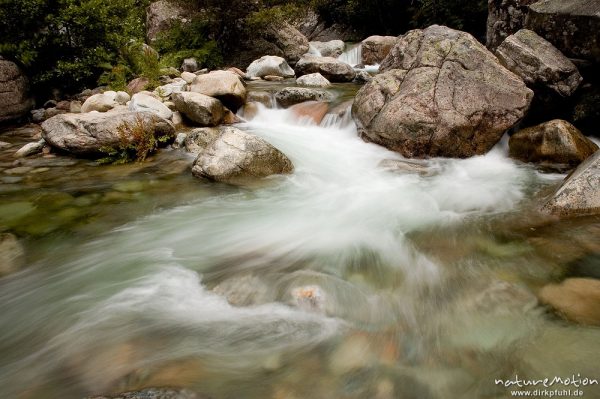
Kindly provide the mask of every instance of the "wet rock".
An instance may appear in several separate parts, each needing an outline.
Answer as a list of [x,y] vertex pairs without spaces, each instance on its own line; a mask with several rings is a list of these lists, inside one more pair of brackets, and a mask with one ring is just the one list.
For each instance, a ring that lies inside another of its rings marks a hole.
[[363,70],[356,71],[356,75],[353,81],[354,83],[361,84],[367,83],[371,81],[373,79],[371,75],[367,72]]
[[237,117],[238,116],[228,109],[225,109],[225,113],[222,122],[222,124],[227,125],[229,125],[242,122],[241,121],[241,119]]
[[568,122],[561,120],[554,120],[536,126],[521,130],[510,137],[509,144],[509,150],[510,156],[525,162],[529,162],[551,164],[561,164],[573,167],[578,165],[598,150],[598,146],[586,137],[576,128]]
[[530,5],[524,27],[534,31],[550,42],[568,57],[586,60],[596,63],[600,63],[600,4],[593,0],[580,1],[576,0],[542,0]]
[[291,295],[295,306],[307,311],[318,312],[325,312],[325,294],[321,288],[314,285],[297,287],[292,290]]
[[3,174],[4,173],[10,175],[20,175],[25,174],[30,172],[33,168],[28,166],[19,166],[17,167],[16,167],[4,170]]
[[0,149],[3,149],[11,147],[12,145],[11,143],[3,141],[0,141]]
[[414,30],[401,37],[381,65],[382,72],[358,91],[352,109],[352,115],[357,124],[359,134],[364,139],[384,146],[408,158],[436,156],[463,158],[486,153],[499,141],[503,134],[521,119],[529,107],[533,94],[525,85],[522,80],[500,64],[495,56],[468,34],[445,27],[434,25],[422,30]]
[[214,71],[207,74],[196,76],[193,82],[190,86],[190,91],[219,99],[226,107],[235,112],[241,106],[245,103],[247,94],[246,88],[243,82],[237,74],[227,71]]
[[250,102],[258,102],[264,105],[269,108],[273,106],[273,94],[265,91],[252,91],[248,93],[247,101]]
[[306,54],[298,62],[295,67],[296,74],[299,76],[315,73],[319,73],[332,82],[349,82],[353,80],[355,76],[355,71],[351,66],[335,58],[327,57],[322,57]]
[[231,130],[234,132],[238,129],[223,126],[212,128],[198,128],[193,130],[188,133],[184,141],[184,144],[186,151],[196,155],[205,150],[208,146],[225,132]]
[[143,77],[139,77],[134,79],[128,83],[127,88],[127,92],[131,94],[132,95],[145,90],[150,86],[150,82],[148,78]]
[[107,396],[100,396],[88,397],[85,399],[208,399],[205,397],[197,394],[189,390],[185,389],[161,388],[149,388],[139,391],[133,391],[115,394],[111,394]]
[[175,133],[173,125],[166,120],[150,112],[132,112],[126,111],[101,113],[63,114],[46,120],[42,125],[42,135],[45,141],[54,148],[76,155],[85,156],[101,156],[106,148],[117,148],[125,143],[135,144],[134,140],[139,140],[139,136],[173,137]]
[[253,275],[243,275],[241,276],[236,276],[225,280],[217,285],[213,290],[213,292],[226,298],[229,303],[234,306],[251,306],[263,304],[268,300],[268,287],[261,279]]
[[188,134],[186,133],[178,133],[172,145],[175,148],[180,148],[184,147],[186,138],[187,138]]
[[82,113],[88,113],[92,111],[102,112],[106,112],[114,108],[120,104],[116,101],[117,93],[113,91],[109,91],[107,92],[93,95],[88,98],[83,104],[81,110]]
[[319,73],[313,73],[311,74],[303,75],[296,80],[296,83],[301,86],[314,87],[326,88],[331,86],[331,84],[324,76]]
[[15,63],[4,59],[0,55],[0,122],[8,121],[18,119],[26,115],[33,106],[35,101],[29,96],[29,83],[28,79],[21,70]]
[[494,50],[509,36],[521,29],[523,27],[528,10],[528,6],[539,0],[488,0],[488,17],[487,24],[486,45],[489,49]]
[[44,121],[46,119],[45,114],[45,109],[33,109],[35,110],[31,110],[31,117],[33,122],[36,123],[40,123]]
[[371,346],[368,337],[363,334],[354,334],[344,340],[335,350],[331,355],[329,361],[329,367],[332,373],[336,375],[342,375],[351,371],[361,369],[367,367],[373,362],[375,361],[375,357],[371,350]]
[[247,102],[244,106],[241,111],[241,116],[247,121],[252,120],[258,114],[259,108],[259,103],[254,101],[250,102]]
[[557,215],[570,216],[592,214],[600,213],[600,151],[596,151],[593,155],[588,158],[582,163],[568,176],[559,188],[553,195],[550,200],[543,205],[542,210],[549,213]]
[[271,75],[268,75],[263,78],[263,79],[267,81],[283,81],[284,79],[283,77]]
[[184,59],[181,66],[181,70],[184,72],[193,73],[199,70],[200,68],[198,63],[196,59],[194,58],[187,58],[185,59]]
[[538,295],[541,302],[554,308],[560,315],[569,320],[577,323],[596,326],[600,326],[600,280],[588,278],[569,278],[558,284],[550,284],[542,288]]
[[277,92],[275,96],[276,100],[281,106],[286,107],[306,101],[312,101],[327,102],[333,100],[333,95],[327,91],[318,89],[294,87],[288,87]]
[[36,154],[42,151],[42,150],[46,143],[42,138],[40,141],[29,143],[20,148],[15,154],[15,157],[20,158],[21,158]]
[[172,123],[176,126],[184,124],[183,123],[183,119],[182,114],[178,111],[174,111],[172,116],[171,119]]
[[394,36],[381,36],[375,35],[369,37],[362,41],[362,63],[366,65],[373,65],[380,64],[385,58],[395,44],[398,38]]
[[332,40],[328,41],[312,41],[308,43],[313,47],[319,52],[321,56],[326,57],[331,57],[336,58],[340,56],[344,51],[345,47],[345,43],[341,40]]
[[539,36],[534,32],[526,29],[522,29],[508,37],[497,49],[496,54],[503,65],[522,78],[529,87],[534,89],[539,87],[551,90],[561,96],[567,97],[573,94],[583,79],[574,64],[549,42]]
[[22,245],[17,238],[17,237],[9,233],[0,233],[0,278],[13,273],[21,269],[24,265],[25,252]]
[[315,101],[306,101],[289,107],[289,110],[298,118],[307,118],[311,120],[316,124],[320,124],[324,117],[327,113],[329,106],[327,103]]
[[383,159],[378,165],[378,167],[387,171],[404,174],[418,174],[424,176],[428,176],[433,174],[433,173],[428,164],[422,161],[412,160]]
[[217,126],[222,120],[225,113],[224,107],[220,101],[214,98],[195,92],[184,92],[173,94],[172,99],[175,104],[178,111],[180,112],[192,121],[202,126]]
[[293,164],[285,155],[263,139],[249,134],[235,128],[231,127],[203,150],[195,161],[191,172],[195,177],[233,184],[243,184],[251,180],[278,174],[287,174],[293,172]]
[[252,62],[247,68],[246,73],[249,77],[256,77],[277,76],[285,78],[294,77],[295,73],[293,69],[288,64],[284,58],[276,56],[264,56]]
[[164,119],[171,119],[172,115],[172,111],[160,101],[153,97],[142,93],[138,93],[133,95],[130,102],[128,107],[130,111],[150,112],[155,114],[160,117]]

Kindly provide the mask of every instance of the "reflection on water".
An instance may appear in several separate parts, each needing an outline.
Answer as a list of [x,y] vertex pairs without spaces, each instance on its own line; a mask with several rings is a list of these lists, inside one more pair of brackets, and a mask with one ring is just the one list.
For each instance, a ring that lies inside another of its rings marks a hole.
[[294,175],[274,178],[261,188],[236,188],[199,182],[189,176],[190,158],[177,151],[165,151],[146,164],[99,168],[86,162],[48,171],[50,178],[27,177],[2,201],[1,226],[25,239],[29,267],[0,281],[0,391],[3,397],[36,398],[80,398],[90,394],[164,385],[189,387],[217,398],[456,398],[507,397],[507,390],[493,384],[493,379],[520,376],[534,378],[576,374],[597,377],[600,331],[561,322],[536,304],[535,290],[546,282],[561,277],[577,259],[597,259],[600,223],[594,217],[559,223],[535,213],[535,202],[563,177],[548,176],[506,158],[502,144],[487,155],[464,160],[431,159],[427,175],[395,173],[376,166],[384,159],[402,159],[396,154],[360,140],[348,119],[340,118],[321,127],[295,120],[286,110],[261,109],[256,118],[239,126],[264,138],[288,155],[296,167]]

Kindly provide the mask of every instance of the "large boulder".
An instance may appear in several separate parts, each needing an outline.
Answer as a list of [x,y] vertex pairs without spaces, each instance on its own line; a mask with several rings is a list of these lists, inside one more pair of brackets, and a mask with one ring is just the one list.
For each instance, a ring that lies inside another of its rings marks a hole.
[[219,126],[217,127],[206,127],[194,129],[187,134],[184,141],[184,146],[187,152],[197,155],[201,152],[205,150],[208,146],[225,132],[231,129],[238,129],[228,126]]
[[281,106],[286,107],[296,104],[308,101],[314,101],[327,102],[333,100],[333,95],[327,91],[318,89],[297,87],[287,87],[277,92],[275,96],[276,100]]
[[582,134],[578,129],[568,122],[563,120],[553,120],[536,126],[521,130],[511,136],[509,142],[509,151],[511,157],[527,162],[545,163],[566,165],[568,167],[574,167],[578,165],[598,150],[598,146]]
[[218,99],[227,107],[234,112],[245,103],[247,94],[245,85],[241,78],[235,73],[228,71],[213,71],[207,74],[198,75],[194,80],[190,86],[190,91],[203,94],[207,96],[213,97]]
[[600,151],[596,151],[595,153],[580,164],[576,170],[569,175],[547,203],[543,205],[542,210],[552,214],[566,216],[571,216],[591,214],[596,214],[600,213]]
[[328,87],[332,84],[324,77],[319,73],[311,73],[313,74],[304,75],[300,77],[296,80],[296,83],[301,86],[316,87]]
[[382,72],[359,90],[353,104],[352,113],[360,135],[366,140],[382,145],[407,157],[466,157],[486,153],[499,141],[503,134],[522,118],[529,107],[533,94],[520,78],[502,66],[494,55],[467,33],[440,26],[434,25],[422,30],[414,30],[401,37],[381,66]]
[[293,172],[293,164],[283,153],[261,138],[244,132],[235,128],[230,128],[203,150],[195,161],[191,172],[195,177],[233,184],[244,184],[250,180],[278,174],[287,174]]
[[503,65],[523,79],[528,86],[534,89],[539,88],[550,90],[561,96],[567,97],[573,94],[581,82],[582,78],[576,66],[549,42],[539,36],[534,32],[526,29],[522,29],[509,37],[496,49],[496,54]]
[[321,18],[318,13],[313,10],[309,10],[298,17],[291,23],[311,41],[322,41],[341,40],[347,42],[352,42],[361,40],[360,33],[350,26],[338,23],[328,23]]
[[149,43],[157,39],[160,34],[168,30],[177,23],[190,23],[193,12],[182,5],[186,3],[167,0],[161,0],[150,3],[146,11],[146,36]]
[[276,56],[264,56],[252,62],[248,67],[246,71],[246,75],[251,78],[254,77],[277,76],[288,78],[295,76],[295,72],[289,65],[284,58]]
[[182,92],[172,94],[172,100],[177,110],[178,111],[192,121],[202,126],[216,126],[222,121],[225,115],[225,110],[221,102],[216,99],[200,93],[192,92]]
[[89,156],[106,155],[106,149],[114,149],[131,144],[136,145],[137,141],[152,136],[157,139],[174,137],[175,129],[170,122],[150,112],[133,112],[124,110],[100,113],[62,114],[53,117],[42,123],[42,136],[48,144],[60,150],[81,156]]
[[106,92],[95,94],[87,98],[85,102],[81,105],[81,112],[84,113],[95,111],[100,112],[106,112],[120,105],[124,105],[129,98],[129,96],[125,97],[119,97],[118,93],[114,91],[106,91]]
[[296,74],[299,76],[315,73],[319,73],[332,82],[349,82],[353,80],[356,74],[354,70],[351,66],[332,57],[323,57],[307,54],[305,54],[297,63],[295,67]]
[[600,63],[600,2],[593,0],[541,0],[529,6],[529,11],[523,27],[534,31],[557,47],[567,57],[587,60],[596,63]]
[[369,37],[362,41],[361,46],[362,44],[362,63],[366,65],[373,65],[380,64],[386,57],[395,44],[398,39],[394,36],[381,36],[375,35]]
[[16,64],[0,57],[0,122],[14,120],[22,117],[27,114],[34,104],[33,100],[29,95],[29,83],[27,78]]
[[154,97],[148,94],[144,93],[138,93],[133,96],[129,104],[129,109],[132,111],[143,111],[150,112],[154,113],[160,117],[166,119],[172,119],[172,111],[162,102]]
[[313,41],[309,42],[310,47],[311,46],[319,52],[321,56],[326,57],[331,57],[336,58],[340,56],[344,51],[345,47],[345,43],[341,40],[331,40],[329,41]]
[[505,38],[521,29],[523,27],[528,10],[528,6],[538,0],[488,0],[488,12],[487,27],[486,44],[489,49],[494,50],[505,40]]

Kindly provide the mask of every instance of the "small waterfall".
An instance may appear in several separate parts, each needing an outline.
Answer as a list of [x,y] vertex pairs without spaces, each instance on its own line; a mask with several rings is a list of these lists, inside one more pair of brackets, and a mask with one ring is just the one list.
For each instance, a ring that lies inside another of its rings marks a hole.
[[346,50],[338,57],[338,61],[339,60],[353,66],[353,67],[362,63],[362,46],[361,42],[356,44],[350,44],[346,46]]
[[351,115],[351,106],[348,106],[346,110],[342,113],[330,113],[326,114],[322,121],[321,120],[320,126],[324,128],[334,128],[343,129],[349,127],[353,123]]

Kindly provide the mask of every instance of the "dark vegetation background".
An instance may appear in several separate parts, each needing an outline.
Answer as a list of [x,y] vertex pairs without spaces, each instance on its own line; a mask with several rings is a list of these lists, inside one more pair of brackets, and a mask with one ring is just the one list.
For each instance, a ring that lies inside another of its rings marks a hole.
[[151,0],[0,0],[0,55],[21,65],[31,79],[34,93],[39,97],[47,97],[54,91],[74,93],[84,88],[103,84],[118,89],[123,87],[129,79],[140,75],[157,80],[161,68],[170,66],[179,67],[182,59],[193,56],[205,67],[213,68],[222,65],[223,55],[235,50],[241,38],[249,38],[271,23],[287,19],[301,18],[312,8],[326,24],[340,24],[353,27],[363,39],[372,34],[399,35],[410,29],[423,27],[436,23],[467,31],[482,41],[485,31],[487,8],[487,0],[320,0],[193,0],[181,1],[184,6],[203,11],[196,14],[191,23],[175,25],[152,44],[160,56],[144,47],[146,10]]

